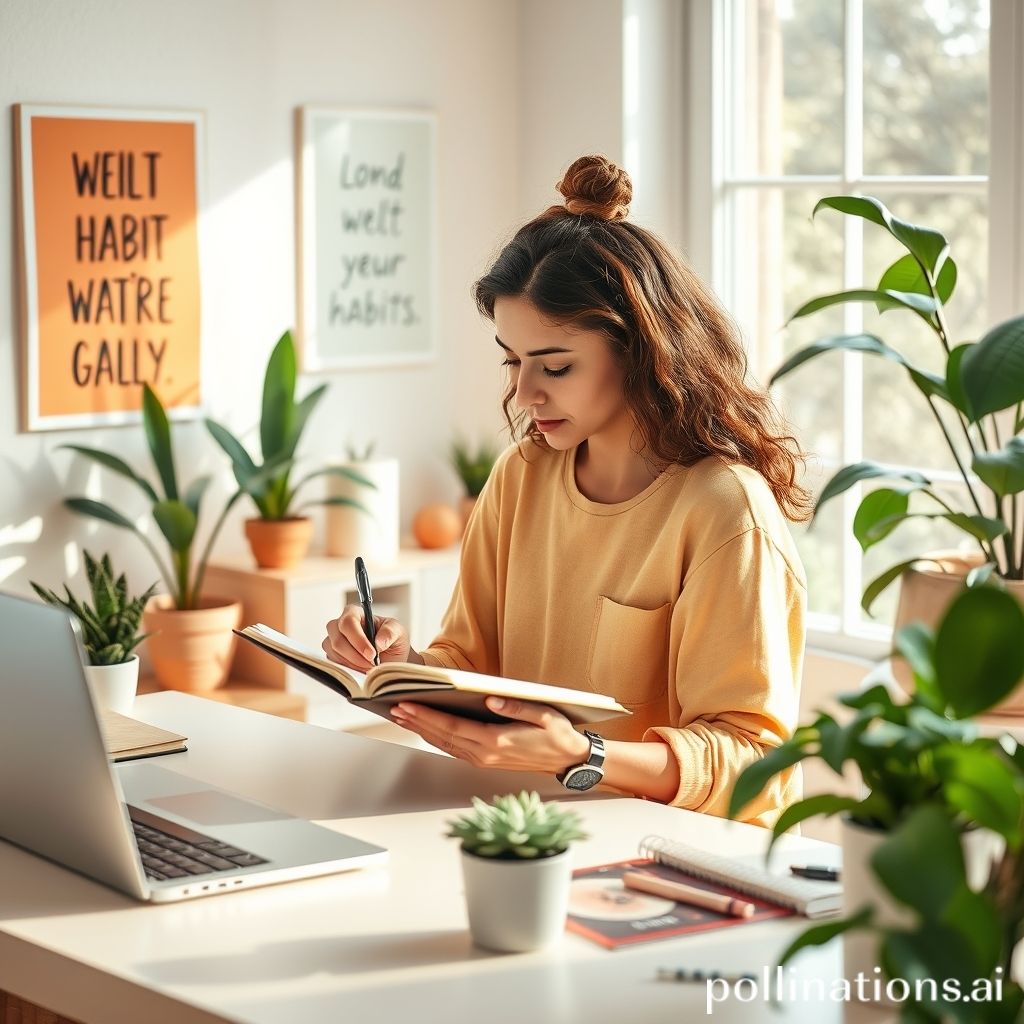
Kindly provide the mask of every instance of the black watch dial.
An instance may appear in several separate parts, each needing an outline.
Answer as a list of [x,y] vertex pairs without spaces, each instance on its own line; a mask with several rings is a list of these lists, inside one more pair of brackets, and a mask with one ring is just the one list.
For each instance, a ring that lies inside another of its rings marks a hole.
[[586,768],[582,768],[573,772],[570,778],[568,778],[564,784],[567,789],[584,791],[589,789],[601,782],[603,778],[603,773],[594,769]]

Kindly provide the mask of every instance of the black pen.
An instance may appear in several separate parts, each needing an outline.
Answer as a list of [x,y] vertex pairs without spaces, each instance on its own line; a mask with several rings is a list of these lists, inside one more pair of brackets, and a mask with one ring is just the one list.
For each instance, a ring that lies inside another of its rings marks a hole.
[[791,866],[790,870],[792,874],[800,877],[817,880],[830,881],[840,881],[840,873],[837,869],[821,866]]
[[360,603],[362,607],[364,619],[364,631],[374,650],[373,664],[376,666],[380,665],[380,659],[376,647],[376,640],[372,609],[372,603],[373,599],[366,567],[361,557],[356,557],[355,564],[356,584]]

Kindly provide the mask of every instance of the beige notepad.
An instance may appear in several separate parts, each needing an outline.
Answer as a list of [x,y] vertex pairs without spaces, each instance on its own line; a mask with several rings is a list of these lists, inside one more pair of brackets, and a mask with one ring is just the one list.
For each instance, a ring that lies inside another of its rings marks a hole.
[[133,719],[107,709],[100,709],[101,726],[107,751],[114,762],[187,750],[187,737]]

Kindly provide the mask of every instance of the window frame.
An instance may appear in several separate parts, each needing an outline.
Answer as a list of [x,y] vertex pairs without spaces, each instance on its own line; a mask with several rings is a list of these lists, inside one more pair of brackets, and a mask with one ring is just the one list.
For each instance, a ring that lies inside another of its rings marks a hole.
[[[1020,311],[1024,301],[1024,191],[1018,184],[1024,177],[1024,7],[1015,0],[990,0],[990,159],[988,176],[960,177],[932,176],[902,177],[863,175],[861,171],[862,0],[844,0],[844,145],[842,173],[833,175],[771,177],[731,175],[725,116],[736,99],[738,77],[729,76],[729,47],[737,47],[743,0],[695,0],[687,5],[683,26],[685,139],[687,144],[683,205],[686,246],[691,261],[729,305],[735,293],[735,278],[728,260],[731,194],[743,187],[805,188],[814,185],[845,192],[865,192],[897,185],[904,191],[988,191],[990,211],[999,210],[999,217],[990,217],[988,263],[989,308],[986,323],[995,323]],[[860,588],[850,584],[859,580],[862,555],[851,528],[860,493],[854,488],[843,495],[841,614],[833,617],[811,612],[808,617],[808,642],[819,649],[874,659],[886,656],[891,646],[891,627],[860,622]],[[846,351],[841,355],[843,376],[841,464],[858,461],[862,456],[862,358]],[[862,285],[863,224],[858,218],[844,218],[844,288]],[[752,373],[763,381],[772,368],[755,345],[748,353]],[[862,312],[856,304],[845,304],[844,325],[852,334],[859,326]]]

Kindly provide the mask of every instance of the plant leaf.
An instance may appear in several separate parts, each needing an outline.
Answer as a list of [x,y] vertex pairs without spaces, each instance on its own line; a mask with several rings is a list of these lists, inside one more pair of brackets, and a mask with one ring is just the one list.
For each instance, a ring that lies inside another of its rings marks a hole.
[[940,697],[936,687],[936,681],[934,659],[934,634],[928,627],[919,622],[912,622],[900,629],[895,636],[895,651],[906,660],[912,670],[920,691],[931,700]]
[[265,373],[260,428],[262,457],[265,462],[283,454],[292,435],[295,418],[295,403],[294,398],[297,370],[295,350],[291,332],[285,331],[273,349]]
[[295,409],[294,417],[291,427],[291,433],[283,453],[288,457],[294,456],[309,417],[327,390],[327,385],[325,384],[317,387],[300,401]]
[[972,459],[972,468],[981,480],[1000,497],[1024,492],[1024,438],[1013,436],[1003,448],[995,452],[980,452]]
[[801,950],[808,947],[825,945],[833,939],[849,931],[865,929],[870,925],[874,911],[872,907],[864,907],[851,917],[832,921],[810,927],[787,947],[779,959],[778,966],[783,967]]
[[984,586],[991,577],[992,574],[998,567],[994,562],[987,562],[982,565],[976,566],[969,571],[966,578],[965,583],[967,587]]
[[180,554],[188,550],[192,542],[197,525],[196,518],[191,509],[181,501],[163,501],[154,506],[153,514],[157,524],[173,551]]
[[135,524],[123,515],[104,503],[83,497],[72,497],[64,500],[65,507],[78,514],[98,519],[119,527],[139,532]]
[[729,807],[729,816],[734,817],[748,804],[759,795],[771,779],[776,775],[809,756],[805,739],[794,737],[781,745],[772,749],[761,758],[747,766],[736,782],[731,795]]
[[833,305],[855,301],[874,302],[880,310],[900,307],[909,309],[927,318],[933,314],[937,308],[934,299],[929,295],[890,290],[852,289],[817,297],[800,306],[790,317],[787,323]]
[[930,486],[930,481],[919,472],[898,470],[880,463],[868,460],[847,466],[842,468],[829,480],[823,489],[815,507],[815,516],[825,503],[863,480],[881,477],[900,479],[926,486]]
[[960,719],[985,712],[1011,693],[1024,676],[1024,611],[1018,601],[1005,591],[990,587],[964,589],[952,602],[937,630],[935,652],[937,684],[948,705]]
[[143,386],[143,419],[146,437],[154,463],[162,482],[166,498],[170,500],[177,500],[178,494],[169,423],[164,409],[159,399],[147,382]]
[[212,478],[209,474],[196,479],[189,487],[183,499],[184,503],[190,510],[195,518],[198,520],[201,500]]
[[[878,284],[878,290],[893,290],[907,292],[914,292],[926,295],[930,294],[928,284],[918,262],[913,255],[908,253],[897,260],[884,272]],[[957,279],[957,267],[952,258],[946,257],[935,283],[935,289],[939,299],[944,304],[948,302],[954,291]]]
[[902,243],[933,277],[940,272],[948,254],[949,244],[942,234],[934,230],[909,223],[896,217],[878,200],[872,197],[844,196],[834,196],[820,199],[814,209],[812,216],[825,206],[848,215],[859,216],[883,227],[895,238]]
[[960,364],[960,374],[964,391],[972,411],[971,418],[975,423],[986,415],[1009,408],[1024,400],[1024,316],[1018,316],[994,327],[965,353]]
[[1003,836],[1015,847],[1020,843],[1024,798],[1020,780],[998,746],[993,747],[980,744],[951,744],[936,749],[934,756],[937,773],[943,779],[946,796],[952,805],[967,814],[970,820]]
[[867,614],[871,615],[871,606],[878,597],[890,584],[921,559],[913,558],[891,567],[870,582],[863,592],[861,606]]
[[[905,489],[883,487],[868,493],[862,500],[855,515],[853,523],[853,533],[865,552],[888,535],[902,521],[906,518],[909,505],[909,497]],[[917,483],[909,485],[913,489],[920,489],[924,484]]]
[[962,368],[963,359],[968,351],[974,347],[974,343],[968,343],[957,346],[951,350],[946,363],[946,381],[947,393],[949,400],[954,407],[973,421],[970,401],[963,385]]
[[874,335],[865,334],[833,335],[819,340],[793,354],[771,377],[770,384],[774,385],[780,379],[805,362],[824,353],[834,351],[852,351],[883,356],[902,365],[906,365],[906,361],[900,354]]
[[843,811],[854,811],[860,808],[860,800],[831,794],[820,794],[802,800],[787,807],[775,823],[769,849],[782,834],[808,818],[819,814],[830,816]]
[[209,433],[231,460],[236,480],[242,485],[243,481],[256,472],[257,467],[240,441],[224,426],[207,417],[205,423]]
[[151,484],[146,480],[138,475],[124,460],[107,452],[79,445],[65,444],[57,447],[74,451],[101,464],[107,468],[132,481],[141,489],[152,502],[159,500],[157,495]]

